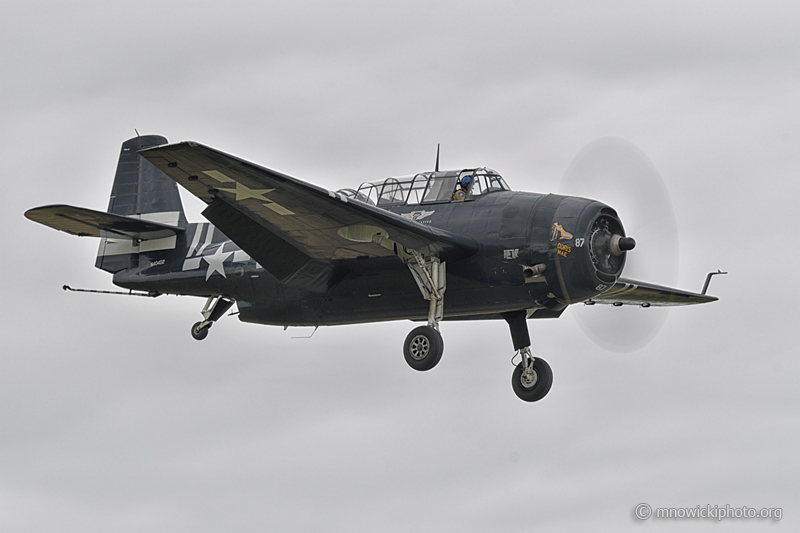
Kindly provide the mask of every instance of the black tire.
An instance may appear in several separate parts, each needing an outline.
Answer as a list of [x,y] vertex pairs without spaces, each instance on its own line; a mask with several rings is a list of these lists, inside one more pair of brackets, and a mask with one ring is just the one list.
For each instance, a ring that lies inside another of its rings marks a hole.
[[534,402],[539,400],[546,396],[552,386],[553,378],[552,370],[549,365],[545,360],[538,358],[534,358],[533,368],[536,374],[534,382],[523,382],[523,370],[522,363],[519,363],[515,369],[512,376],[512,387],[516,395],[522,400],[528,402]]
[[429,326],[420,326],[411,331],[405,340],[403,350],[405,359],[411,368],[420,371],[426,371],[431,369],[437,365],[441,359],[444,347],[444,343],[440,333],[435,329]]
[[201,328],[202,322],[197,322],[192,326],[191,331],[192,337],[196,340],[200,341],[205,339],[208,335],[211,324],[209,324]]

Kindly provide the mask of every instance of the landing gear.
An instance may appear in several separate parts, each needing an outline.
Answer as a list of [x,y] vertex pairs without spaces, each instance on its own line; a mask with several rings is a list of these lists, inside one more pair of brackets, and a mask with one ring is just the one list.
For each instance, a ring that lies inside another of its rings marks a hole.
[[517,311],[501,314],[510,327],[514,349],[518,351],[522,359],[515,369],[512,375],[512,387],[516,395],[522,400],[528,402],[535,402],[546,396],[552,386],[553,376],[552,371],[548,363],[540,358],[533,357],[530,350],[530,339],[527,326],[527,311]]
[[209,323],[203,327],[203,322],[197,322],[192,326],[191,331],[192,337],[196,340],[202,340],[206,338],[208,334],[208,331],[213,323]]
[[204,319],[203,321],[195,323],[190,330],[193,338],[199,341],[204,339],[208,336],[208,331],[213,324],[215,322],[224,315],[227,310],[233,305],[234,301],[218,296],[210,296],[207,300],[205,305],[201,313]]
[[413,258],[410,258],[407,264],[425,300],[429,300],[428,324],[414,329],[406,338],[403,350],[406,362],[415,370],[424,371],[432,369],[441,359],[444,347],[444,343],[439,330],[439,322],[443,317],[443,299],[446,286],[446,271],[445,264],[436,257],[432,257],[427,260],[418,251],[412,251]]
[[437,330],[429,326],[420,326],[411,331],[405,340],[403,351],[406,362],[414,369],[420,371],[424,371],[432,369],[440,360],[442,356],[444,345],[442,336]]
[[[443,354],[444,343],[438,327],[443,317],[443,300],[446,287],[446,273],[445,264],[436,257],[425,258],[416,250],[406,251],[404,259],[414,278],[425,300],[429,300],[428,325],[420,326],[411,331],[405,340],[403,350],[406,362],[414,369],[420,371],[430,370],[438,364]],[[501,314],[509,325],[515,350],[521,355],[522,360],[516,367],[512,376],[512,387],[516,395],[523,401],[530,402],[541,400],[549,391],[552,385],[553,377],[552,371],[546,361],[532,356],[530,349],[530,339],[527,326],[527,311],[521,310]]]
[[528,402],[534,402],[543,398],[549,391],[552,385],[553,377],[552,371],[548,363],[543,359],[532,357],[523,357],[523,361],[517,365],[512,375],[512,387],[516,395],[522,400]]

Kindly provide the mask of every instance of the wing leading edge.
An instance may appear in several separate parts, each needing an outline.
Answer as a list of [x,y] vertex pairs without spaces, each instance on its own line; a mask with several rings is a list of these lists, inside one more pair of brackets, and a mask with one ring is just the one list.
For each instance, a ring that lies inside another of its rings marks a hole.
[[672,306],[691,305],[718,301],[717,297],[662,286],[650,283],[620,278],[612,288],[591,300],[592,302],[605,304],[655,306]]
[[440,257],[443,261],[467,257],[478,251],[478,245],[473,239],[403,218],[396,214],[305,182],[194,142],[183,142],[144,150],[139,153],[171,178],[209,205],[202,214],[266,269],[283,282],[309,287],[324,284],[330,278],[337,260],[389,257],[402,252],[402,248]]

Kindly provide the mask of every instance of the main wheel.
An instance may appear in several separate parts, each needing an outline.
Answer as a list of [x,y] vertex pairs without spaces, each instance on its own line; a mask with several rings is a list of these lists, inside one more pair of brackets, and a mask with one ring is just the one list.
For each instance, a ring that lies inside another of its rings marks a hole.
[[414,369],[420,371],[424,371],[432,369],[440,360],[443,354],[444,344],[441,335],[436,329],[429,326],[420,326],[411,331],[405,340],[403,349],[406,362]]
[[543,398],[549,391],[552,385],[553,377],[552,371],[549,365],[545,360],[538,358],[534,358],[532,367],[524,371],[522,362],[518,364],[513,373],[512,378],[512,387],[516,395],[522,400],[528,402],[534,402]]
[[197,322],[192,326],[191,331],[192,336],[194,339],[199,341],[205,339],[208,335],[209,330],[211,326],[211,323],[201,328],[202,322]]

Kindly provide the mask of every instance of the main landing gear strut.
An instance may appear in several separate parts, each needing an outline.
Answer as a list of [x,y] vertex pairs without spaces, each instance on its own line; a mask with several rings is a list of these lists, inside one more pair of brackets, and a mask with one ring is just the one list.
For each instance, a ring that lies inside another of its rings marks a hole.
[[512,375],[512,387],[516,395],[524,401],[533,402],[540,400],[548,393],[552,385],[553,377],[552,370],[545,360],[532,356],[530,349],[530,339],[527,326],[527,311],[519,311],[504,313],[502,315],[509,325],[511,332],[514,349],[518,351],[522,359],[515,369]]
[[[405,339],[403,351],[406,362],[414,369],[420,371],[429,370],[436,366],[441,359],[445,345],[439,330],[439,323],[443,317],[443,301],[446,288],[446,271],[445,264],[435,257],[426,259],[418,251],[412,251],[407,264],[425,300],[429,300],[428,324],[414,328]],[[514,348],[522,358],[512,374],[512,387],[516,395],[525,402],[534,402],[540,400],[548,393],[552,385],[553,375],[549,365],[545,360],[532,356],[530,348],[530,339],[527,326],[527,311],[522,310],[512,312],[502,313],[510,328]]]
[[220,296],[212,296],[207,299],[205,306],[201,312],[204,319],[203,321],[195,323],[190,330],[193,338],[199,341],[207,337],[210,327],[229,310],[235,301]]
[[428,325],[420,326],[411,331],[405,340],[403,351],[406,362],[415,370],[424,371],[432,369],[441,359],[444,348],[444,342],[439,330],[439,322],[443,317],[443,299],[446,286],[446,274],[445,263],[440,262],[438,258],[433,257],[426,260],[418,251],[412,251],[413,259],[408,262],[408,266],[425,300],[429,300]]

